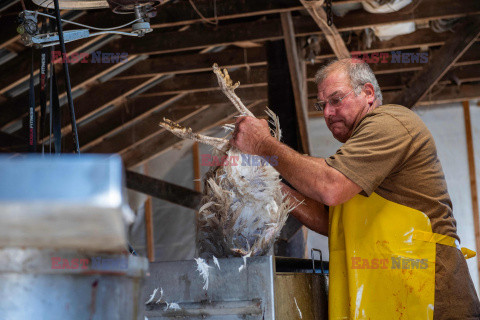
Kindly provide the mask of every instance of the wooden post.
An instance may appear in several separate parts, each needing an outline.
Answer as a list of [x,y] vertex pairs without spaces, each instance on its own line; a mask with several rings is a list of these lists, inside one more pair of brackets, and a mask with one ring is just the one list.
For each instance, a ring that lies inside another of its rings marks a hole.
[[469,104],[468,100],[463,102],[463,107],[465,126],[466,134],[467,150],[469,167],[470,181],[470,185],[472,204],[473,217],[475,237],[476,248],[477,254],[477,268],[480,276],[480,256],[479,252],[480,248],[480,236],[479,207],[477,191],[476,176],[475,162],[474,153],[474,149],[472,137],[472,131]]
[[[302,121],[298,118],[294,90],[290,73],[290,66],[287,55],[289,55],[285,46],[285,41],[268,41],[266,47],[268,65],[267,69],[268,87],[268,106],[280,117],[280,126],[282,130],[282,142],[288,145],[301,153],[308,153],[308,140],[302,140],[307,143],[302,143],[301,132],[299,125]],[[303,233],[301,244],[298,237],[294,237],[300,229],[302,225],[294,218],[290,216],[285,225],[278,240],[275,245],[275,255],[300,257],[304,256],[306,243]],[[300,77],[298,73],[294,76],[298,79],[296,87],[300,98],[302,91]],[[301,66],[293,68],[295,72],[298,72]],[[292,49],[295,43],[290,42]],[[307,148],[305,151],[304,146]]]
[[[194,184],[194,187],[195,191],[201,192],[201,183],[200,178],[201,180],[200,163],[199,150],[199,146],[198,142],[195,141],[192,147],[193,159]],[[195,211],[195,244],[196,250],[197,252],[198,234],[198,227],[199,215],[199,211]],[[195,253],[198,254],[198,252]]]
[[303,153],[310,154],[310,150],[308,134],[308,109],[306,96],[304,96],[306,83],[306,74],[303,73],[303,69],[304,61],[301,60],[298,54],[298,47],[295,38],[295,33],[293,25],[291,13],[289,12],[284,12],[280,14],[281,16],[282,26],[284,37],[286,53],[291,81],[295,104],[296,115],[298,126],[300,141]]
[[200,182],[201,176],[200,167],[199,150],[199,146],[198,142],[194,142],[193,147],[192,145],[193,158],[193,162],[194,182],[194,190],[201,192],[201,180]]
[[[146,236],[147,256],[150,262],[155,262],[155,251],[153,231],[153,218],[152,201],[152,197],[148,195],[145,205],[145,213],[144,218],[145,220]],[[148,164],[145,164],[144,167],[145,174],[149,175],[148,174]]]

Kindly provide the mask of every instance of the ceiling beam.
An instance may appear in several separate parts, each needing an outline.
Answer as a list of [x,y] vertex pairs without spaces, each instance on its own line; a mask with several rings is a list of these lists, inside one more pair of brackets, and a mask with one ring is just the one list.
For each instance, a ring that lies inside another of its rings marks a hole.
[[[135,68],[131,68],[121,74],[117,79],[126,79],[132,77],[151,77],[163,72],[170,73],[183,73],[192,72],[209,71],[213,62],[220,62],[227,67],[243,66],[247,63],[252,66],[266,64],[265,54],[263,48],[253,48],[245,50],[227,50],[217,53],[209,53],[202,55],[192,55],[151,58],[137,63]],[[399,50],[402,46],[417,47],[427,44],[438,44],[445,36],[445,34],[437,34],[423,30],[419,30],[410,35],[401,36],[402,42],[393,39],[389,41],[373,43],[374,51],[376,45],[383,50]],[[17,112],[26,113],[20,108],[17,107],[20,105],[26,105],[28,101],[28,95],[23,95],[7,102],[7,105],[0,105],[3,110],[0,116],[0,126],[19,117]],[[103,65],[89,64],[87,65],[82,65],[82,71],[77,71],[71,75],[76,79],[72,82],[79,82],[101,70]],[[372,66],[379,74],[382,70],[393,71],[388,64],[380,64]],[[478,59],[479,54],[470,50],[464,56],[470,55]],[[420,69],[415,65],[405,65],[405,67],[414,70]],[[9,121],[3,120],[3,117],[8,117]],[[426,43],[420,41],[425,38]],[[410,42],[406,41],[411,38]],[[467,59],[466,63],[470,63]],[[458,62],[461,63],[462,59]]]
[[[117,107],[115,107],[109,112],[101,115],[94,120],[82,126],[81,150],[85,151],[105,142],[120,139],[122,143],[128,142],[135,143],[135,138],[139,139],[144,135],[148,135],[152,130],[156,130],[160,121],[165,117],[171,117],[175,119],[183,118],[200,107],[196,106],[181,108],[173,108],[172,105],[183,98],[187,94],[183,93],[181,94],[168,96],[156,97],[155,101],[151,103],[142,103],[134,104],[128,101]],[[133,135],[123,140],[125,136],[121,134],[125,131]],[[141,122],[145,126],[137,126],[134,124]]]
[[[252,41],[281,40],[283,36],[280,22],[274,19],[235,23],[218,26],[213,32],[210,26],[195,25],[183,32],[176,31],[152,33],[145,37],[139,39],[123,38],[116,42],[116,50],[122,50],[139,54],[156,54],[198,49],[202,49],[212,46],[219,46],[231,44],[240,41]],[[339,31],[362,30],[368,27],[403,22],[431,20],[435,19],[459,17],[475,14],[480,14],[480,2],[475,0],[469,0],[452,3],[448,0],[423,0],[415,10],[415,14],[406,11],[405,8],[397,12],[384,14],[374,14],[359,10],[351,12],[344,17],[336,17],[336,25]],[[304,16],[297,16],[293,20],[296,37],[317,34],[321,34],[316,23],[311,18],[309,19]]]
[[327,20],[327,16],[322,6],[324,1],[300,0],[300,1],[307,10],[310,15],[324,34],[333,51],[335,55],[338,59],[349,58],[350,54],[343,40],[341,35],[337,29],[334,24],[328,25]]
[[126,173],[126,185],[129,189],[149,195],[193,210],[198,210],[203,196],[200,192],[178,185],[165,181],[144,175],[133,171],[127,170]]
[[[95,68],[86,68],[80,63],[73,65],[70,71],[70,76],[72,87],[72,94],[76,97],[76,90],[83,91],[87,91],[86,86],[97,84],[103,81],[102,77],[109,73],[113,72],[118,69],[134,66],[135,61],[139,61],[138,56],[131,56],[132,62],[112,64],[103,63],[95,64]],[[0,108],[2,111],[0,114],[0,128],[3,128],[22,117],[27,115],[27,109],[29,102],[28,92],[8,100],[0,104]],[[65,82],[63,76],[57,76],[57,82],[61,99],[65,96],[64,89]],[[37,112],[39,109],[39,97],[36,95]]]
[[[5,74],[0,80],[0,94],[9,98],[9,91],[23,83],[25,83],[29,81],[32,56],[32,50],[34,50],[34,76],[37,77],[39,73],[40,61],[40,51],[35,49],[30,49],[23,52],[13,59],[2,65],[0,65],[0,69]],[[99,36],[92,38],[82,39],[75,42],[66,43],[67,56],[71,56],[75,52],[84,52],[93,44],[101,40],[106,38],[106,36]],[[61,60],[60,58],[55,61],[56,66],[61,65]],[[23,91],[19,90],[19,93],[28,91],[28,86],[24,86]]]
[[[216,76],[210,72],[204,72],[202,73],[177,75],[162,82],[143,93],[142,96],[158,96],[197,92],[218,91],[220,90],[216,81]],[[421,70],[423,64],[419,64],[414,70],[408,64],[387,64],[391,69],[382,69],[381,73],[374,72],[382,90],[392,90],[406,85],[406,79],[410,79],[414,74],[415,70]],[[240,82],[242,88],[248,88],[267,85],[267,68],[264,66],[249,68],[240,68],[229,72],[231,78]],[[467,82],[477,81],[480,76],[480,61],[467,66],[461,65],[455,65],[448,74],[443,77],[441,81],[451,83],[452,81],[450,74],[454,75],[459,79],[460,83]],[[307,65],[307,78],[308,82],[314,82],[314,76],[320,66],[317,65]],[[118,85],[118,81],[113,81]]]
[[[170,56],[147,59],[136,64],[136,68],[131,68],[120,75],[117,79],[140,77],[149,77],[157,75],[160,73],[183,73],[209,71],[213,62],[218,62],[227,67],[233,67],[248,64],[249,66],[262,65],[266,64],[265,52],[263,48],[253,48],[249,49],[226,50],[218,53],[209,53],[201,55]],[[431,32],[427,33],[420,30],[407,37],[401,35],[404,46],[394,40],[374,43],[372,48],[365,52],[372,52],[378,44],[380,50],[400,50],[405,47],[416,47],[439,43],[445,35],[441,34],[436,35]],[[0,117],[0,127],[2,127],[7,123],[19,117],[19,112],[24,113],[22,109],[17,107],[20,105],[26,105],[28,102],[28,94],[25,94],[9,100],[0,105],[3,111]],[[107,65],[105,64],[83,64],[79,66],[72,67],[72,83],[88,83],[88,77],[95,77],[95,73],[102,72]],[[329,57],[333,57],[333,53],[331,54],[323,55],[322,58]],[[13,74],[17,74],[14,72],[6,72],[5,75]],[[420,40],[425,38],[426,43]],[[427,37],[422,37],[426,35],[430,35]]]
[[[209,1],[195,1],[195,5],[205,18],[212,22],[249,17],[298,10],[302,9],[302,5],[296,0],[245,0],[241,1],[217,1],[214,8],[213,2]],[[202,18],[195,11],[187,1],[172,2],[157,7],[157,16],[151,19],[151,27],[154,29],[188,25],[196,23],[203,22]],[[129,22],[121,15],[112,14],[110,10],[95,11],[90,15],[88,23],[94,24],[99,21],[104,21],[108,14],[109,25],[120,25]],[[340,1],[341,4],[347,1]]]
[[28,146],[27,137],[26,135],[23,139],[16,135],[7,134],[7,133],[0,131],[0,152],[27,152],[28,150]]
[[[206,119],[217,119],[211,115],[216,112],[223,112],[222,110],[231,108],[231,104],[217,104],[219,103],[198,109],[184,107],[176,109],[173,105],[170,111],[166,111],[161,115],[149,116],[147,120],[135,124],[137,132],[130,130],[122,131],[93,148],[87,151],[96,153],[100,152],[117,152],[123,154],[130,162],[132,166],[136,164],[134,158],[138,157],[142,158],[141,162],[152,157],[151,152],[164,150],[158,148],[162,145],[173,146],[177,141],[169,141],[174,138],[163,130],[157,127],[157,121],[162,120],[164,116],[171,118],[180,122],[184,125],[194,124],[198,121],[202,122]],[[467,99],[475,99],[480,97],[480,84],[464,84],[459,87],[453,86],[449,86],[442,90],[434,96],[425,98],[419,105],[432,105],[436,104],[460,101]],[[383,94],[387,99],[399,91],[394,91]],[[310,111],[308,116],[313,117],[320,115],[319,113]],[[117,145],[126,139],[130,139],[123,144],[124,150],[117,151],[123,147]],[[310,99],[309,105],[313,104],[313,99]],[[264,103],[261,103],[261,109],[264,109]],[[139,130],[145,127],[143,134]],[[201,127],[195,127],[194,131],[200,131],[195,128],[203,128]]]
[[437,82],[474,42],[480,34],[480,16],[475,16],[471,17],[467,17],[451,37],[429,60],[428,64],[424,67],[422,71],[418,72],[412,80],[407,84],[407,88],[394,98],[391,102],[397,104],[402,105],[408,108],[411,108],[424,97]]
[[[251,66],[266,65],[265,49],[261,46],[260,48],[240,49],[228,49],[217,53],[213,53],[164,56],[147,59],[139,63],[136,67],[128,70],[115,78],[122,79],[153,76],[159,73],[188,73],[210,71],[212,63],[217,62],[229,68],[247,65]],[[436,33],[429,29],[420,29],[411,34],[400,36],[387,41],[378,41],[373,43],[371,48],[363,50],[354,50],[352,47],[352,52],[359,54],[378,52],[389,52],[395,50],[400,50],[441,45],[448,38],[449,32],[440,33]],[[318,61],[335,57],[330,48],[326,48],[317,58]]]
[[[125,94],[137,86],[146,83],[151,79],[162,74],[177,74],[176,78],[167,79],[145,92],[144,96],[150,93],[167,95],[199,91],[218,90],[218,85],[215,77],[211,72],[211,66],[214,62],[221,61],[227,63],[221,67],[229,68],[234,74],[234,78],[240,81],[243,88],[266,84],[266,72],[265,67],[250,67],[257,65],[261,66],[266,65],[265,51],[263,47],[245,50],[237,49],[230,49],[217,53],[210,53],[149,59],[138,62],[134,68],[130,68],[111,80],[101,84],[94,85],[95,81],[88,85],[89,90],[75,100],[77,119],[79,124],[87,117],[125,98]],[[401,73],[405,73],[422,70],[423,64],[417,63],[380,63],[371,65],[380,82],[383,74],[400,73],[397,77],[402,77]],[[476,42],[457,62],[455,66],[467,66],[480,63],[480,43]],[[312,81],[316,72],[321,64],[307,64],[307,78]],[[69,132],[69,118],[66,113],[61,121],[64,134]],[[235,68],[245,67],[245,59],[249,61],[248,68],[241,68],[236,71],[231,70]],[[145,72],[145,78],[140,74],[133,76],[131,72]],[[91,99],[92,95],[96,97],[95,104]],[[76,72],[73,77],[77,78],[79,76]],[[461,79],[469,79],[467,75]],[[203,72],[195,75],[193,72]],[[87,71],[90,75],[88,66],[86,66]],[[192,72],[191,74],[183,74],[187,72]],[[472,67],[466,69],[472,71]],[[16,103],[17,98],[11,104]],[[151,71],[162,71],[157,73]],[[27,101],[27,97],[22,98]],[[465,74],[466,70],[461,73]]]
[[[77,125],[79,129],[79,138],[81,133],[82,142],[84,130],[80,130],[81,126],[83,128],[91,126],[95,123],[99,124],[99,119],[103,114],[108,113],[109,109],[124,103],[128,97],[132,97],[140,90],[149,84],[162,77],[160,75],[155,77],[144,79],[132,79],[124,81],[118,81],[112,80],[92,87],[87,93],[82,95],[74,100],[75,110],[76,108]],[[67,113],[62,113],[61,118],[61,128],[62,136],[68,135],[71,131],[71,122]],[[120,115],[119,121],[124,119],[124,115]],[[49,137],[47,132],[43,138]],[[92,101],[92,97],[95,97],[94,102]],[[108,122],[105,126],[110,126]],[[128,115],[128,107],[126,111]]]
[[[125,152],[121,154],[123,160],[127,168],[131,168],[140,165],[166,151],[183,140],[173,135],[165,129],[159,132],[159,133],[143,143],[130,148]],[[179,124],[190,128],[195,132],[200,133],[209,129],[234,117],[238,112],[234,106],[230,104],[221,104],[213,105],[202,112],[202,116],[191,117]],[[254,103],[249,105],[246,107],[256,115],[264,113],[265,108],[263,104],[266,100],[258,100]]]
[[[158,130],[145,137],[145,138],[122,151],[122,155],[128,167],[132,167],[138,164],[143,163],[171,147],[182,140],[173,136],[169,133],[163,130]],[[192,127],[193,131],[200,132],[214,126],[209,120],[211,120],[217,124],[222,123],[228,120],[230,116],[222,120],[217,119],[218,114],[229,110],[234,111],[230,104],[217,104],[207,108],[203,108],[198,112],[194,112],[193,117],[190,109],[189,116],[185,117],[185,120],[180,119],[182,125]],[[418,105],[429,105],[450,102],[461,101],[466,98],[471,99],[480,98],[480,84],[471,84],[473,85],[464,84],[460,88],[454,87],[449,87],[444,89],[434,97],[425,100]],[[318,113],[310,112],[310,117],[318,116]],[[263,102],[259,108],[259,113],[264,109]],[[386,98],[387,97],[397,92],[385,93]],[[201,124],[209,123],[207,126]],[[151,121],[153,123],[155,119]]]
[[[187,116],[189,112],[195,112],[203,104],[213,104],[225,101],[220,92],[214,75],[209,72],[197,75],[181,75],[165,80],[166,84],[162,88],[163,82],[136,98],[118,97],[121,104],[107,109],[95,116],[93,120],[87,120],[78,124],[81,150],[86,151],[97,145],[107,141],[112,148],[123,143],[137,143],[135,139],[143,139],[148,133],[156,130],[156,121],[166,116],[178,118]],[[242,81],[243,98],[253,98],[259,92],[246,93],[249,88],[257,87],[261,90],[267,86],[266,77],[266,67],[258,67],[250,70],[250,76],[247,75],[247,70],[241,69],[231,73],[231,78]],[[407,79],[412,76],[413,72],[392,74],[383,74],[376,76],[383,91],[404,88]],[[460,67],[452,70],[455,74],[460,83],[476,81],[480,81],[480,69],[469,67]],[[316,88],[311,77],[308,84],[308,91],[312,97],[316,94]],[[166,89],[171,88],[174,84],[182,90],[168,92]],[[98,152],[106,151],[111,152],[118,152],[118,150],[112,149],[103,150],[94,148],[93,151]],[[82,99],[85,103],[79,111],[88,106],[88,95],[84,95],[85,99]],[[442,84],[451,84],[452,80],[445,75]],[[112,89],[103,94],[111,97],[116,91]],[[64,130],[66,142],[70,137],[70,130]],[[113,81],[112,88],[126,82]],[[136,125],[139,129],[127,128],[140,121],[144,122]],[[160,115],[150,115],[160,109],[162,110]],[[176,107],[181,114],[175,112]],[[211,92],[206,96],[204,92]],[[128,129],[128,133],[121,132]],[[111,105],[110,102],[103,105]]]
[[[152,33],[143,38],[124,38],[105,48],[105,52],[119,52],[155,54],[186,50],[201,49],[211,46],[219,46],[227,44],[233,44],[239,41],[253,41],[276,40],[282,39],[282,32],[279,21],[275,19],[230,24],[223,26],[219,26],[213,31],[207,26],[196,26],[182,32],[177,31]],[[456,17],[480,13],[480,2],[471,0],[452,3],[446,0],[423,0],[416,9],[415,15],[405,13],[403,9],[397,12],[388,14],[371,14],[360,10],[350,13],[344,17],[337,17],[336,20],[339,31],[363,29],[370,26],[400,22],[436,19],[448,17]],[[305,19],[305,17],[295,17],[293,20],[296,36],[301,36],[320,33],[316,24],[312,19]]]
[[[150,94],[159,95],[157,94],[165,95],[176,94],[184,92],[192,93],[195,92],[216,91],[221,90],[218,85],[218,83],[215,73],[214,75],[209,69],[208,72],[176,75],[164,81],[144,92],[143,96],[147,96]],[[247,68],[243,67],[239,68],[228,68],[230,77],[241,83],[241,88],[251,87],[260,85],[265,86],[267,82],[266,66],[259,66]]]
[[166,74],[178,74],[202,72],[208,71],[211,72],[213,64],[218,62],[224,68],[232,68],[246,66],[251,67],[261,65],[266,65],[266,57],[264,47],[244,49],[233,48],[214,53],[175,55],[167,55],[154,58],[150,58],[138,63],[135,68],[126,71],[116,77],[116,79],[124,79],[153,76],[159,73]]
[[[88,152],[97,153],[120,153],[139,144],[157,134],[164,129],[157,125],[165,117],[169,118],[174,121],[178,121],[182,118],[193,117],[204,108],[205,105],[218,104],[223,104],[229,101],[221,92],[204,92],[184,95],[177,101],[165,109],[156,110],[153,113],[150,108],[148,112],[148,117],[143,116],[137,119],[133,119],[129,126],[113,135],[109,135],[97,144],[87,148]],[[236,90],[237,95],[246,103],[262,99],[266,99],[266,87],[245,88],[240,88]],[[128,101],[128,106],[133,110],[143,106],[147,109],[157,105],[158,96],[139,96]]]
[[[194,74],[184,74],[168,78],[142,93],[142,88],[155,83],[161,76],[148,79],[111,80],[93,87],[88,93],[81,96],[75,100],[76,111],[80,142],[82,148],[89,148],[93,142],[99,142],[106,136],[110,136],[121,127],[126,127],[131,121],[151,108],[151,103],[130,104],[129,100],[133,99],[137,93],[141,95],[140,101],[155,101],[159,106],[163,99],[168,99],[175,95],[190,93],[198,93],[211,91],[219,92],[218,84],[214,74],[209,72]],[[267,69],[263,67],[241,68],[230,72],[231,77],[240,82],[242,89],[267,86]],[[377,79],[383,91],[403,88],[407,82],[413,75],[413,71],[401,72],[402,65],[388,64],[392,70],[388,73],[377,74]],[[480,81],[480,70],[477,66],[465,66],[455,67],[438,83],[447,84],[452,84],[454,74],[459,83]],[[316,94],[316,89],[312,82],[317,66],[309,65],[307,74],[309,83],[308,92],[311,96]],[[69,115],[64,113],[62,117],[62,136],[69,135],[71,131]],[[216,101],[207,101],[205,97],[199,101],[197,96],[184,102],[194,104],[203,101],[207,104],[216,103]],[[15,134],[20,134],[23,129],[19,129]],[[91,97],[96,97],[94,104]],[[153,99],[143,100],[148,97],[153,97]],[[47,132],[44,138],[49,137]]]

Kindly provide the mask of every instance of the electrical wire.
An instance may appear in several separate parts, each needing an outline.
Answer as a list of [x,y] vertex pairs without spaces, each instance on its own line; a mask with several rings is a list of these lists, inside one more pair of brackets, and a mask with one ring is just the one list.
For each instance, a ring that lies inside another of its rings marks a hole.
[[210,21],[210,19],[207,19],[198,9],[194,3],[193,0],[189,0],[189,2],[194,10],[204,22],[214,25],[218,25],[218,18],[216,12],[216,0],[214,0],[214,8],[215,22]]
[[[64,19],[61,19],[62,22],[66,22],[75,25],[88,28],[93,30],[104,31],[108,31],[120,29],[130,25],[140,20],[142,20],[142,18],[138,18],[126,24],[120,26],[109,28],[99,28],[91,26]],[[57,18],[51,15],[35,11],[25,10],[25,12],[36,14],[55,19]]]

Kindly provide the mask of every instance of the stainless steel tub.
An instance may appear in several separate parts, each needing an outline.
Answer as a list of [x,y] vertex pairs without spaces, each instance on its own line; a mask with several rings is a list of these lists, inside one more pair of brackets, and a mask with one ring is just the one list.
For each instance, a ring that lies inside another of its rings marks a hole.
[[[210,267],[208,289],[204,291],[204,281],[197,270],[197,264],[194,260],[150,263],[150,273],[145,288],[145,294],[147,298],[158,288],[157,293],[151,303],[146,305],[146,315],[149,320],[158,319],[213,319],[217,320],[250,319],[275,319],[279,320],[306,319],[327,319],[327,275],[319,273],[312,273],[312,260],[266,256],[262,257],[247,258],[245,269],[238,271],[244,263],[243,258],[218,259],[221,270],[210,260],[206,261]],[[166,309],[168,303],[178,303],[179,310]],[[163,290],[163,296],[160,300],[161,292]]]

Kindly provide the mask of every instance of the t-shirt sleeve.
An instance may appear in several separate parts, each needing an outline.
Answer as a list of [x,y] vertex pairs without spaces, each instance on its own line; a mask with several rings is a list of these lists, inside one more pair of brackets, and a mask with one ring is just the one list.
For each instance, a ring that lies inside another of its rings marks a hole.
[[326,159],[327,164],[339,171],[362,188],[368,197],[391,173],[399,170],[405,159],[412,141],[412,138],[407,130],[401,122],[391,115],[382,113],[366,117],[358,126],[350,138],[335,154]]

